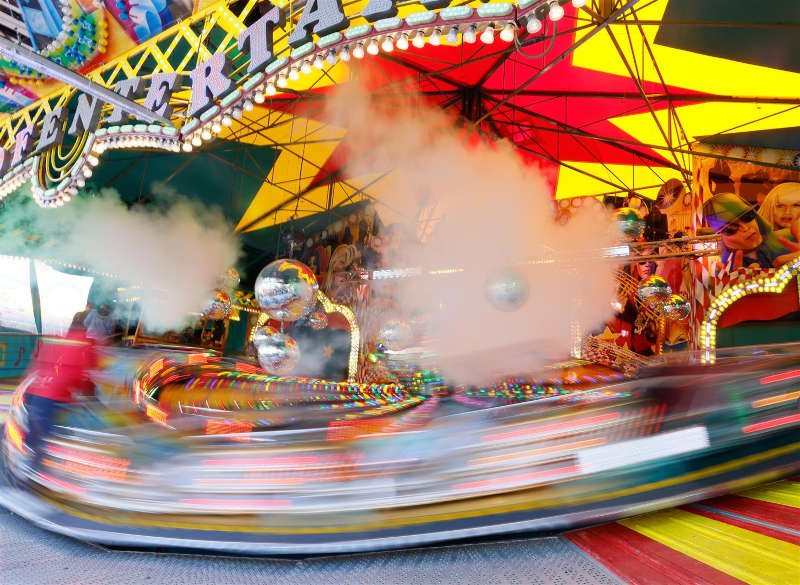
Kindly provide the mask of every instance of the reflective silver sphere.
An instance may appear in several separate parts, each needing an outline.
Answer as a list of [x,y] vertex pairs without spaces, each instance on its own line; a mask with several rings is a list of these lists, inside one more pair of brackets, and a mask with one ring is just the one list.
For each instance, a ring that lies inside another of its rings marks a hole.
[[300,349],[295,340],[286,334],[276,332],[262,339],[256,345],[257,355],[259,363],[264,370],[270,374],[275,375],[284,375],[290,373],[299,359],[300,355]]
[[214,299],[209,302],[203,312],[203,316],[210,320],[218,320],[223,319],[229,316],[232,310],[232,305],[230,297],[226,292],[220,290],[216,290]]
[[266,266],[259,274],[256,279],[254,289],[256,300],[260,306],[271,318],[286,322],[293,322],[307,315],[316,301],[318,286],[315,275],[308,266],[298,261],[289,259],[281,259],[273,262]]
[[503,311],[513,311],[518,309],[523,306],[527,299],[529,294],[529,290],[527,280],[523,274],[513,270],[505,270],[490,276],[486,283],[486,296],[494,308]]
[[681,321],[686,319],[690,316],[691,308],[690,303],[678,294],[671,294],[662,306],[662,310],[666,318],[671,321]]
[[627,239],[634,240],[638,239],[643,235],[646,224],[637,211],[629,207],[624,207],[617,210],[614,214],[614,219],[618,228]]
[[239,285],[240,281],[240,276],[237,270],[231,268],[226,271],[226,273],[219,278],[219,288],[229,293],[233,292]]
[[644,281],[640,285],[637,292],[640,299],[652,306],[658,305],[666,301],[672,293],[671,287],[664,278],[657,276],[651,276]]

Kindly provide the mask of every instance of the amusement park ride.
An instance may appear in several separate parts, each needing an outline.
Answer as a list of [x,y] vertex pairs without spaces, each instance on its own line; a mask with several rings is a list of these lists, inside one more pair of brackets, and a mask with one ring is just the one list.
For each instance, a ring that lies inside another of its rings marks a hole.
[[[459,108],[457,120],[482,140],[508,139],[522,158],[560,166],[554,184],[557,220],[568,221],[574,201],[621,196],[654,200],[670,180],[678,181],[677,226],[666,239],[645,242],[633,236],[602,252],[603,261],[637,266],[674,260],[680,290],[658,275],[619,270],[617,294],[636,310],[630,336],[650,321],[656,334],[644,353],[615,332],[589,334],[575,326],[573,356],[487,385],[452,383],[442,376],[409,324],[395,321],[368,332],[359,309],[318,286],[318,273],[294,258],[277,259],[262,269],[247,302],[231,298],[239,280],[217,292],[204,317],[222,322],[234,314],[248,314],[245,349],[236,355],[171,344],[141,343],[141,328],[127,347],[97,349],[103,367],[92,374],[96,395],[70,410],[48,435],[34,442],[25,393],[51,382],[54,373],[46,365],[24,377],[16,392],[2,442],[3,470],[11,485],[1,504],[51,530],[103,544],[286,554],[376,550],[500,533],[559,530],[696,500],[789,475],[798,469],[798,343],[719,347],[723,329],[739,322],[790,316],[798,311],[798,257],[769,266],[722,266],[726,238],[753,221],[755,198],[717,230],[704,230],[704,205],[721,191],[698,189],[711,181],[708,160],[796,172],[787,151],[766,148],[736,149],[696,140],[704,127],[720,134],[728,124],[703,117],[707,105],[762,108],[796,107],[796,96],[759,97],[701,93],[687,73],[682,93],[670,82],[673,60],[660,69],[655,55],[663,52],[650,28],[662,26],[666,3],[532,0],[453,3],[446,1],[286,2],[276,5],[244,0],[201,4],[193,15],[91,71],[81,88],[62,86],[0,121],[0,200],[29,185],[31,195],[44,210],[69,205],[119,151],[156,151],[191,157],[224,141],[274,148],[274,165],[253,199],[236,217],[241,234],[359,202],[380,202],[392,171],[351,177],[335,155],[347,131],[320,120],[321,100],[331,86],[351,80],[359,61],[375,96],[388,102],[410,89],[439,109]],[[347,370],[339,379],[291,375],[300,352],[289,328],[299,322],[319,331],[337,321],[349,335]],[[338,283],[368,291],[388,274],[362,269],[344,273]],[[558,83],[593,62],[596,75],[567,89],[546,85],[554,74]],[[562,99],[599,107],[561,116],[549,101]],[[497,290],[511,306],[523,301],[514,282],[499,282]],[[625,207],[615,213],[623,233],[643,219]],[[593,85],[623,70],[625,79],[606,93]],[[665,343],[668,327],[683,331],[681,352]],[[0,51],[22,61],[24,51],[3,45]],[[612,51],[620,62],[597,64]],[[574,25],[570,31],[558,30],[563,17]],[[413,278],[406,268],[391,277]]]

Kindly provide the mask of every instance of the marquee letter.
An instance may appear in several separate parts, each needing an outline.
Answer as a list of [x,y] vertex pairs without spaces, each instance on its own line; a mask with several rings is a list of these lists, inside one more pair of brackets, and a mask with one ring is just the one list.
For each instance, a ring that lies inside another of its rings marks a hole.
[[78,136],[84,132],[90,132],[95,130],[98,124],[104,102],[96,97],[81,93],[78,98],[78,101],[73,118],[68,130],[69,135]]
[[4,175],[8,169],[10,165],[11,159],[11,154],[5,149],[0,149],[0,178]]
[[232,87],[232,81],[227,77],[230,66],[230,61],[224,53],[219,52],[214,54],[207,60],[200,64],[189,74],[192,80],[191,101],[188,111],[188,116],[197,117],[213,104],[213,98],[217,98],[226,93]]
[[361,14],[368,22],[374,22],[381,19],[395,17],[398,12],[396,5],[396,0],[370,0]]
[[420,0],[420,2],[425,8],[429,10],[448,7],[452,0]]
[[43,119],[40,137],[36,151],[44,151],[61,142],[64,134],[64,123],[67,117],[67,113],[62,106],[57,106],[49,113]]
[[349,24],[349,20],[344,15],[340,0],[308,0],[297,25],[289,37],[288,42],[292,47],[297,47],[311,41],[311,32],[321,36],[344,29]]
[[35,126],[29,125],[18,132],[15,136],[15,140],[14,151],[11,163],[12,166],[22,161],[33,149],[33,143],[36,137],[38,130]]
[[[114,91],[125,99],[136,99],[142,95],[144,87],[144,83],[141,77],[129,77],[131,78],[121,80],[114,85]],[[113,106],[111,113],[106,120],[106,124],[119,124],[128,120],[131,114],[117,106]]]
[[152,75],[151,80],[151,84],[144,102],[143,106],[157,114],[169,119],[173,112],[172,106],[169,102],[175,87],[179,79],[179,75],[175,73],[157,73]]
[[285,15],[283,11],[267,2],[271,9],[239,35],[238,46],[239,51],[250,54],[250,62],[247,70],[248,74],[261,70],[274,59],[273,46],[273,39],[274,29],[276,25],[280,28],[285,28]]

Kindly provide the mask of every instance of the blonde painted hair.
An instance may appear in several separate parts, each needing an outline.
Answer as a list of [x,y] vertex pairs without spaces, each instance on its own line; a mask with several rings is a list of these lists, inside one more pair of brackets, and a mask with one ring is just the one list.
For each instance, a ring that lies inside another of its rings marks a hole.
[[792,182],[787,182],[775,186],[766,196],[757,213],[774,229],[781,229],[776,225],[777,207],[778,201],[781,196],[796,194],[800,199],[800,183]]

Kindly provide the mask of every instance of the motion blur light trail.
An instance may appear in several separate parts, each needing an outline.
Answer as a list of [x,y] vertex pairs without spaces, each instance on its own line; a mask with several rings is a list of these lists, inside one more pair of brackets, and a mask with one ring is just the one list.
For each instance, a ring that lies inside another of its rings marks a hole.
[[[5,505],[35,522],[71,536],[116,545],[172,546],[244,553],[296,554],[386,549],[499,533],[565,529],[605,519],[620,518],[737,490],[792,473],[800,468],[796,401],[784,397],[793,392],[793,378],[779,376],[796,368],[800,343],[719,351],[714,365],[691,353],[657,358],[636,375],[627,377],[575,360],[524,377],[508,378],[488,387],[447,389],[435,373],[410,374],[391,384],[364,384],[264,375],[253,364],[208,354],[160,349],[107,350],[109,367],[98,375],[98,402],[75,409],[44,444],[43,470],[32,471],[26,412],[20,400],[14,400],[4,439],[4,462],[13,481],[26,483],[27,489],[2,491]],[[658,526],[686,526],[689,518],[706,534],[717,518],[694,519],[695,509],[661,514],[665,522],[626,521],[618,526],[654,538]],[[678,539],[675,527],[658,542]],[[19,387],[42,382],[28,378]]]

